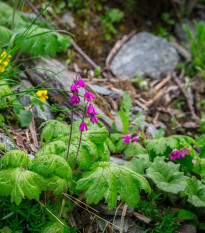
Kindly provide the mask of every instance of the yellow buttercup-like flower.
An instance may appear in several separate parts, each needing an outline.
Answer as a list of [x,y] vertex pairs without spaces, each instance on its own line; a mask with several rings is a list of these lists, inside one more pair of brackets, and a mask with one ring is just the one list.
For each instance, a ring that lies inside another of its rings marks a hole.
[[39,91],[35,94],[37,94],[37,96],[39,96],[42,101],[45,102],[46,100],[47,98],[48,100],[47,91],[48,90],[41,90],[43,91]]
[[10,61],[11,55],[8,55],[6,51],[3,51],[0,56],[0,57],[8,62]]
[[6,70],[5,69],[8,65],[10,61],[11,55],[9,55],[4,51],[3,51],[0,56],[0,73],[2,73]]

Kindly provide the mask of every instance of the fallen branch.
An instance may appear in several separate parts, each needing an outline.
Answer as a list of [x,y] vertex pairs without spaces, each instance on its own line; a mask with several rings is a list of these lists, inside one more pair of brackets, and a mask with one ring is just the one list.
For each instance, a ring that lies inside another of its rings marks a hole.
[[172,77],[174,81],[178,86],[182,93],[185,97],[187,101],[187,103],[191,113],[191,116],[192,120],[197,121],[198,123],[199,119],[198,116],[196,114],[190,98],[188,94],[183,87],[183,85],[181,83],[180,79],[176,76],[176,72],[173,72]]

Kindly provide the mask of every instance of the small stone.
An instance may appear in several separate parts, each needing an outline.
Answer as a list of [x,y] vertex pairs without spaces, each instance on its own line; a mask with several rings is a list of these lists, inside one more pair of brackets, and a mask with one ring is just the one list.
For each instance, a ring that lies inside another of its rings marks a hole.
[[76,24],[74,23],[74,19],[71,13],[72,12],[66,12],[62,17],[62,21],[66,23],[71,27],[69,28],[73,28],[72,29],[76,27]]
[[125,161],[123,159],[117,158],[113,156],[110,156],[110,162],[116,163],[116,164],[120,165],[124,165]]
[[108,96],[113,99],[117,99],[122,97],[123,93],[122,91],[115,88],[111,88],[108,86],[101,86],[94,84],[95,85],[90,85],[92,89],[96,91],[97,93],[101,95]]
[[16,149],[13,143],[10,139],[10,138],[1,133],[0,134],[0,143],[5,145],[8,151],[17,149],[21,149],[17,146],[17,147]]
[[33,160],[35,158],[34,155],[30,154],[28,154],[31,160]]
[[114,58],[111,64],[111,69],[114,74],[115,75],[120,78],[127,77],[131,78],[136,76],[136,72],[143,76],[145,76],[157,79],[161,78],[162,75],[167,74],[167,75],[172,73],[179,61],[179,57],[177,52],[173,45],[163,38],[155,36],[153,34],[145,32],[140,32],[132,37],[129,41],[125,43]]
[[197,231],[195,226],[186,224],[181,225],[175,232],[178,233],[196,233]]

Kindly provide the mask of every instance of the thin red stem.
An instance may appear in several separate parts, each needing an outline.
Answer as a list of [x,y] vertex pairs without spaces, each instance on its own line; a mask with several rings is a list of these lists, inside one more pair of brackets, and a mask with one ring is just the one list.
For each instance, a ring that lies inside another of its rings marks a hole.
[[66,159],[67,162],[68,160],[68,159],[70,147],[72,134],[73,122],[73,111],[74,113],[73,108],[73,104],[72,106],[71,119],[70,131],[70,135],[68,145]]

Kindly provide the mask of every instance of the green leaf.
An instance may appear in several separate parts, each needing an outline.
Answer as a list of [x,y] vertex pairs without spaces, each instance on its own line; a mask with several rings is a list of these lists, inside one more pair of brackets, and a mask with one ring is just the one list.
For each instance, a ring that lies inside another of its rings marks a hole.
[[15,107],[14,110],[14,112],[19,120],[20,123],[22,127],[26,127],[27,126],[32,122],[32,118],[33,116],[31,111],[29,110],[20,109]]
[[149,167],[151,163],[149,159],[149,155],[147,154],[140,154],[135,157],[137,158],[134,158],[130,161],[129,162],[125,162],[125,166],[129,168],[135,172],[141,174],[143,174],[145,169],[149,168]]
[[64,225],[63,225],[59,222],[55,220],[56,221],[53,221],[49,223],[42,229],[41,233],[71,233],[70,227],[65,223],[63,221]]
[[4,109],[4,108],[8,107],[8,103],[7,102],[13,99],[12,98],[11,96],[4,97],[1,97],[2,96],[8,94],[12,94],[11,88],[7,84],[4,80],[0,80],[0,105],[0,109]]
[[100,128],[99,127],[98,125],[94,125],[94,127],[88,129],[90,130],[86,131],[84,135],[87,135],[85,134],[89,135],[90,140],[93,142],[97,144],[104,143],[107,139],[109,135],[109,134],[108,130],[104,127]]
[[67,190],[69,186],[70,182],[72,178],[72,171],[65,159],[57,155],[50,154],[44,155],[38,156],[37,155],[33,161],[33,166],[32,164],[31,170],[41,175],[46,178],[47,185],[49,190],[53,190],[56,195],[61,193]]
[[0,39],[0,45],[2,48],[2,45],[8,44],[13,34],[13,32],[7,28],[3,26],[0,26],[0,36],[1,34]]
[[39,194],[40,194],[43,189],[44,191],[45,184],[43,178],[38,174],[31,171],[25,170],[20,169],[22,168],[7,168],[5,169],[1,169],[0,172],[0,195],[5,196],[11,196],[11,202],[15,202],[18,206],[21,203],[22,199],[26,197],[30,199],[34,199],[38,201],[39,199]]
[[[9,26],[13,25],[12,24],[13,10],[13,8],[12,7],[5,3],[1,1],[0,4],[0,24],[4,26],[10,25]],[[20,26],[28,24],[29,23],[25,20],[23,18],[19,12],[17,10],[15,13],[15,24],[18,26]]]
[[123,127],[123,134],[127,134],[129,127],[129,116],[122,110],[118,112],[119,115],[121,119]]
[[187,196],[188,194],[188,202],[189,202],[196,207],[205,207],[205,185],[202,184],[201,181],[197,180],[195,176],[191,177],[187,183],[187,187],[185,193]]
[[[65,51],[70,45],[70,38],[45,28],[37,28],[33,25],[31,28],[29,33],[34,30],[36,30],[24,38],[23,45],[21,48],[23,53],[31,54],[32,55],[37,56],[41,55],[42,56],[48,56],[50,55],[54,57],[54,55],[55,57],[57,52]],[[18,38],[22,36],[22,35],[26,29],[27,28],[17,28],[16,33],[16,40],[18,40]]]
[[194,217],[195,215],[191,212],[187,210],[183,209],[180,209],[178,212],[177,216],[177,220],[190,220],[194,219]]
[[0,163],[4,165],[5,166],[17,168],[15,167],[21,167],[25,168],[30,166],[31,165],[31,161],[29,155],[24,152],[25,151],[17,150],[12,150],[8,152],[7,152],[0,161]]
[[165,132],[163,128],[161,128],[158,130],[157,131],[155,135],[155,139],[159,139],[163,137],[164,137],[165,133]]
[[115,23],[113,22],[120,22],[124,16],[124,12],[119,10],[120,9],[118,9],[112,8],[114,9],[109,9],[111,10],[107,11],[106,16],[108,16],[111,21],[111,22]]
[[[127,144],[127,146],[124,150],[124,152],[128,157],[131,156],[142,154],[146,154],[147,152],[145,148],[140,145],[140,143],[136,142],[131,143]],[[123,143],[125,144],[124,141]]]
[[170,192],[176,194],[180,192],[180,191],[184,191],[187,185],[186,181],[189,177],[184,176],[183,172],[179,172],[179,169],[180,165],[177,165],[171,162],[166,163],[165,160],[164,162],[165,157],[156,157],[154,161],[146,171],[148,177],[155,183],[158,188],[166,192]]
[[129,116],[130,114],[131,116],[132,101],[132,100],[128,91],[125,91],[123,95],[123,99],[122,100],[121,105],[124,110],[125,114]]
[[46,144],[51,140],[55,139],[55,138],[60,136],[60,135],[64,136],[63,135],[68,133],[70,132],[70,128],[69,126],[62,123],[56,120],[51,120],[42,124],[41,127],[43,127],[42,133],[41,136],[41,142],[45,141],[45,145]]
[[135,207],[137,204],[140,198],[139,188],[144,190],[149,193],[151,192],[150,187],[146,179],[142,176],[123,166],[119,166],[119,165],[108,162],[101,162],[90,172],[86,173],[82,179],[78,180],[77,185],[77,189],[82,190],[87,190],[85,195],[88,204],[93,203],[97,204],[101,200],[104,198],[109,207],[110,210],[116,206],[117,202],[117,194],[119,193],[121,200],[127,202],[128,205]]

